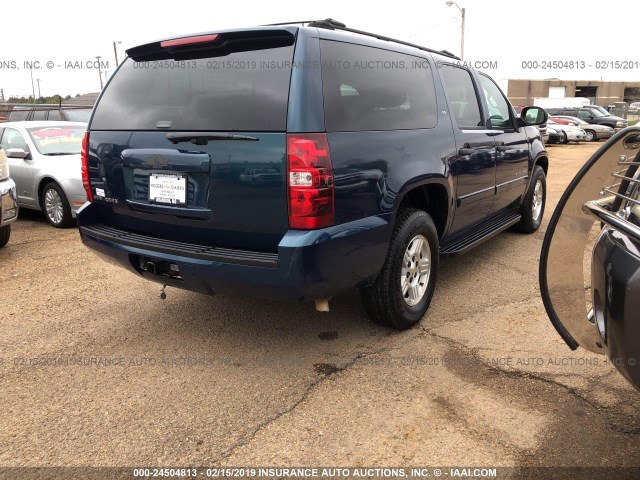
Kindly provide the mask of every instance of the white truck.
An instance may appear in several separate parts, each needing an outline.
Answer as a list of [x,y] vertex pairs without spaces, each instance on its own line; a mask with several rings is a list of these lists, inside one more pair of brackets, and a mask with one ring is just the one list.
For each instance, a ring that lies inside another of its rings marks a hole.
[[586,106],[591,104],[590,99],[583,97],[573,97],[553,98],[549,98],[543,97],[541,98],[535,98],[533,104],[535,106],[545,108],[560,108],[571,107],[576,108]]

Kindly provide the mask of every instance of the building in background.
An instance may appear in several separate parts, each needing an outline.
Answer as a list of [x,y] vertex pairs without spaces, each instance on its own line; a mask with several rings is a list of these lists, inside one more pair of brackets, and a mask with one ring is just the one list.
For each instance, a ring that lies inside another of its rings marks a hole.
[[640,81],[632,82],[618,82],[551,79],[547,80],[508,80],[507,95],[513,105],[533,105],[534,98],[549,97],[553,98],[576,97],[587,97],[593,104],[605,106],[618,102],[626,102],[627,104],[640,101]]

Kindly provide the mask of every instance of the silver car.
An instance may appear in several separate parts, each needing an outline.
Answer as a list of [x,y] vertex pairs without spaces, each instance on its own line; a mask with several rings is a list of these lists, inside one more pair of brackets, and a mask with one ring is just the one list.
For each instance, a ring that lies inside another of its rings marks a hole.
[[554,115],[551,117],[562,119],[569,121],[585,131],[585,141],[596,141],[602,139],[607,139],[614,135],[615,131],[613,128],[605,125],[591,124],[577,117],[561,115]]
[[87,200],[81,177],[81,159],[80,154],[83,136],[88,124],[79,122],[42,121],[24,122],[9,122],[0,124],[0,145],[5,151],[8,158],[11,175],[16,184],[18,203],[20,207],[44,211],[46,218],[52,226],[61,228],[72,225],[76,212]]
[[0,148],[0,247],[4,247],[9,241],[11,230],[11,224],[16,220],[18,213],[15,184],[9,176],[9,171],[8,160],[3,150]]

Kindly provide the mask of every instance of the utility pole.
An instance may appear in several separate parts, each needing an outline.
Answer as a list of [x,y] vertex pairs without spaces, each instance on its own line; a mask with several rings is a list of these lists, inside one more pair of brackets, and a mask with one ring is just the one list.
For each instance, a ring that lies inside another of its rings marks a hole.
[[115,67],[117,68],[119,64],[118,60],[117,45],[123,43],[120,41],[113,41],[113,45],[115,60]]
[[40,81],[40,79],[38,78],[36,79],[38,86],[38,98],[41,98]]
[[5,100],[3,88],[0,88],[0,101],[1,103],[5,103]]
[[35,93],[35,89],[33,75],[33,70],[31,66],[30,68],[30,72],[32,88],[32,103],[35,103],[35,98],[36,100]]
[[466,11],[465,8],[461,8],[455,1],[450,0],[446,2],[446,5],[450,7],[455,5],[461,13],[461,57],[460,55],[461,60],[464,60],[464,54],[465,22]]
[[99,56],[94,57],[97,59],[98,65],[99,74],[100,84],[100,88],[102,92],[103,87],[103,83],[101,67],[100,62],[101,57]]

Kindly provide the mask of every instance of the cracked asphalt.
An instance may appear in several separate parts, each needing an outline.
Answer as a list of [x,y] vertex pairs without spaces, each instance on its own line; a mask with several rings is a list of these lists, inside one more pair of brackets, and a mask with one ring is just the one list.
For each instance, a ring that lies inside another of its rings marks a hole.
[[330,314],[316,313],[311,304],[292,304],[235,296],[205,296],[169,288],[166,301],[159,299],[160,287],[106,263],[82,246],[76,229],[58,230],[48,227],[40,213],[23,211],[8,246],[0,251],[0,406],[0,466],[179,466],[202,465],[265,466],[640,466],[640,397],[603,358],[582,350],[571,352],[548,322],[540,297],[537,278],[539,254],[548,219],[562,191],[582,164],[600,144],[551,146],[546,219],[540,231],[530,236],[506,232],[465,256],[443,259],[433,304],[419,327],[399,334],[368,322],[355,291],[332,299]]

